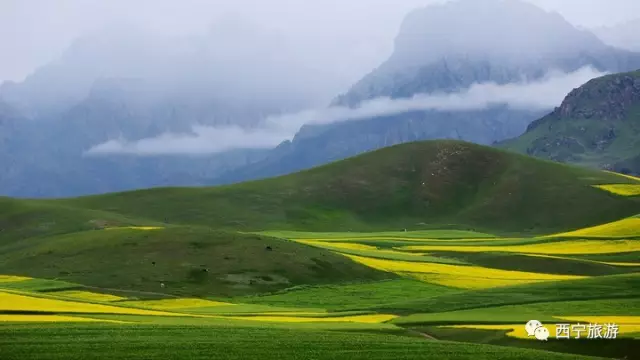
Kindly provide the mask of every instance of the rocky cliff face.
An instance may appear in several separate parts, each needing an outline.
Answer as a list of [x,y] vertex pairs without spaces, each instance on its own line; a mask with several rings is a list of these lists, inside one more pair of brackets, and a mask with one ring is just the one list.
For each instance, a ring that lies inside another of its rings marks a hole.
[[[558,118],[581,119],[597,119],[601,121],[621,121],[628,117],[632,111],[640,102],[640,77],[638,72],[632,72],[607,76],[593,80],[582,86],[571,91],[563,101],[561,105],[552,112],[551,116]],[[528,128],[529,131],[536,127],[542,121],[535,121]]]
[[498,145],[531,155],[558,161],[569,162],[640,175],[640,100],[640,71],[610,75],[595,79],[570,92],[559,107],[549,114],[533,122],[522,136]]

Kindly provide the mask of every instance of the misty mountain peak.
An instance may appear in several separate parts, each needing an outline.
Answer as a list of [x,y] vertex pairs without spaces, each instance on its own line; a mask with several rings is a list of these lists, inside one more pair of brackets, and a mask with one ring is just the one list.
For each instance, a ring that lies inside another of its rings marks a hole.
[[468,88],[473,84],[490,82],[500,84],[538,80],[555,71],[570,73],[587,66],[602,72],[613,72],[634,70],[640,65],[640,54],[616,49],[605,44],[591,32],[576,28],[557,13],[546,11],[522,0],[456,0],[415,10],[405,17],[395,41],[393,53],[389,59],[358,82],[345,94],[339,96],[334,100],[333,105],[354,106],[363,101],[378,97],[408,98],[420,93],[453,92]]
[[494,60],[522,62],[527,59],[531,61],[541,58],[560,55],[604,46],[597,37],[589,32],[578,30],[557,13],[550,13],[531,4],[520,0],[458,0],[439,5],[434,5],[415,10],[404,19],[395,42],[395,51],[391,61],[398,66],[418,65],[437,60],[445,56],[462,56]]

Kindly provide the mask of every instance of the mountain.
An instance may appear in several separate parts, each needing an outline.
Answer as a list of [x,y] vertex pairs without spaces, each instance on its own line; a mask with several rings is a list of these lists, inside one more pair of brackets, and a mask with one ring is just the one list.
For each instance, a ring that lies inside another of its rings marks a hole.
[[[86,152],[93,147],[113,141],[132,142],[142,139],[163,136],[193,136],[193,127],[234,125],[248,130],[268,115],[301,110],[328,101],[336,89],[331,87],[332,77],[321,70],[309,67],[296,53],[295,46],[276,32],[261,28],[236,17],[215,24],[206,34],[186,37],[159,37],[126,24],[110,27],[78,39],[57,60],[38,69],[20,83],[6,82],[0,86],[0,103],[11,109],[11,113],[0,111],[1,124],[0,147],[5,172],[0,179],[0,194],[27,197],[49,197],[72,196],[166,185],[198,185],[225,172],[261,159],[261,150],[237,150],[213,154],[167,155],[108,154],[101,156],[88,156]],[[316,85],[309,87],[307,81]]]
[[610,75],[592,80],[568,94],[560,106],[551,113],[532,123],[524,134],[517,138],[503,142],[499,146],[535,156],[562,162],[567,162],[607,169],[629,174],[640,174],[640,70],[637,71]]
[[640,39],[637,35],[640,31],[640,19],[632,20],[612,26],[604,26],[591,29],[591,31],[595,34],[604,42],[612,46],[633,51],[640,51]]
[[561,79],[566,74],[579,72],[587,67],[594,69],[593,76],[571,81],[563,81],[519,96],[519,100],[533,99],[558,88],[567,89],[556,100],[558,105],[565,93],[603,72],[629,71],[640,67],[640,54],[608,46],[590,32],[577,29],[556,13],[549,13],[526,2],[498,0],[459,0],[415,10],[406,17],[396,38],[394,51],[390,58],[330,103],[333,108],[358,109],[377,99],[384,99],[388,102],[410,100],[417,104],[416,97],[431,94],[445,106],[475,89],[485,99],[481,104],[469,105],[475,99],[461,100],[460,106],[442,109],[438,107],[417,110],[406,104],[407,110],[398,109],[394,112],[330,124],[304,126],[291,141],[285,142],[268,154],[264,160],[232,171],[214,179],[212,183],[221,184],[284,174],[382,147],[409,141],[429,139],[456,139],[486,144],[515,137],[523,133],[531,122],[553,110],[552,102],[515,107],[502,98],[493,101],[490,96],[511,93],[515,87],[547,81],[551,78]]
[[489,147],[458,141],[429,141],[396,145],[291,175],[227,186],[196,188],[161,188],[66,199],[46,200],[0,199],[0,272],[50,278],[94,286],[141,291],[157,291],[159,281],[167,282],[169,293],[181,295],[230,295],[277,290],[295,285],[385,278],[393,275],[368,268],[327,250],[251,233],[270,230],[343,231],[458,229],[522,237],[571,230],[612,221],[640,213],[640,197],[615,196],[592,185],[638,183],[632,179],[616,174],[546,161]]

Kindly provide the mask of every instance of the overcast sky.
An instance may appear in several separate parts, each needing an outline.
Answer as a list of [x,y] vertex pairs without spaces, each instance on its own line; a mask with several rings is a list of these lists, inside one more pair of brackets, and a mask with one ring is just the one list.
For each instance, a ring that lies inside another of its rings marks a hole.
[[[309,40],[300,51],[315,52],[320,56],[340,56],[341,49],[350,49],[348,65],[362,63],[364,68],[375,66],[390,53],[393,39],[405,14],[415,8],[447,0],[0,0],[0,80],[21,80],[36,68],[56,58],[77,37],[119,20],[124,20],[160,33],[174,35],[202,33],[217,19],[232,13],[245,17],[262,25],[284,30]],[[627,21],[640,14],[640,0],[529,0],[545,9],[558,11],[572,23],[585,27],[611,25]]]

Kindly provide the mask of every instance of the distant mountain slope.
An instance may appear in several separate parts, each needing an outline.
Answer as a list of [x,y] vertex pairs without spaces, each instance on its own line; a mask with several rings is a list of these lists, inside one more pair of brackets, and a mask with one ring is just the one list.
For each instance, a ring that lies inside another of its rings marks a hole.
[[[577,29],[556,13],[549,13],[527,2],[515,0],[457,0],[416,10],[406,17],[396,38],[394,51],[391,57],[333,101],[332,106],[357,108],[369,100],[383,98],[408,99],[421,94],[452,94],[464,91],[474,84],[489,83],[500,85],[519,83],[543,79],[552,71],[570,73],[588,66],[601,72],[619,72],[640,69],[640,54],[607,46],[590,32]],[[480,108],[442,110],[408,111],[327,125],[310,125],[303,127],[291,142],[286,142],[266,156],[265,160],[242,167],[215,179],[213,183],[228,183],[283,174],[355,155],[367,151],[404,142],[429,139],[457,139],[486,145],[521,135],[530,123],[553,110],[553,104],[546,107],[517,108],[498,102]],[[566,87],[566,91],[581,84],[576,83]]]
[[535,156],[563,162],[568,162],[618,171],[629,174],[640,174],[640,69],[639,71],[610,75],[595,79],[569,93],[561,105],[548,115],[532,123],[524,134],[517,138],[503,142],[498,146]]
[[612,46],[633,51],[640,51],[640,37],[636,34],[640,34],[640,18],[612,26],[604,26],[591,29],[592,32],[596,35],[604,42]]
[[183,224],[199,224],[218,228],[252,230],[277,229],[308,230],[361,230],[450,226],[475,229],[488,232],[517,232],[548,233],[598,224],[640,213],[640,198],[613,196],[608,192],[589,186],[594,184],[627,183],[634,181],[622,176],[549,162],[484,146],[458,141],[431,141],[397,145],[287,176],[233,185],[208,188],[178,188],[145,190],[56,201],[50,203],[118,213],[137,218]]
[[[302,53],[280,33],[258,27],[241,19],[227,18],[205,34],[180,37],[159,36],[134,27],[114,26],[79,38],[56,60],[37,69],[23,81],[0,83],[0,103],[9,106],[27,121],[13,122],[11,127],[2,124],[9,122],[8,115],[0,109],[0,159],[9,158],[0,165],[7,168],[0,179],[0,195],[31,197],[73,196],[143,188],[162,185],[197,185],[224,172],[249,163],[258,158],[255,150],[210,155],[141,157],[134,155],[109,154],[101,157],[83,156],[86,150],[109,141],[129,142],[169,134],[181,136],[193,135],[193,126],[221,126],[234,125],[246,128],[254,127],[264,116],[299,110],[328,102],[339,87],[334,87],[339,74],[326,75],[324,69],[310,68],[308,55]],[[11,138],[11,147],[5,139]]]

